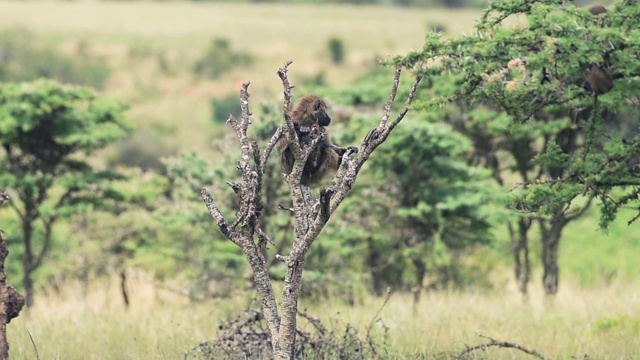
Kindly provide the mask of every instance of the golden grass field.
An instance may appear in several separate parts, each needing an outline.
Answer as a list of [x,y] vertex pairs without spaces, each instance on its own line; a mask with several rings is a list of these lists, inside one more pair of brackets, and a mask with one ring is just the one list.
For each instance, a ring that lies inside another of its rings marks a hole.
[[[238,91],[241,83],[250,80],[254,104],[279,98],[282,86],[275,73],[285,60],[294,60],[289,73],[293,85],[323,70],[330,86],[344,86],[364,72],[375,58],[394,56],[421,47],[424,33],[435,25],[445,25],[449,36],[471,31],[479,11],[372,7],[269,4],[220,4],[185,2],[0,2],[0,30],[20,25],[35,33],[38,37],[64,51],[71,52],[83,41],[94,54],[106,57],[115,70],[104,92],[120,97],[131,104],[130,117],[142,128],[163,127],[172,136],[162,142],[176,151],[207,150],[220,129],[211,124],[210,98]],[[580,287],[577,280],[563,277],[558,296],[552,307],[545,306],[537,275],[531,282],[532,297],[525,304],[517,294],[506,272],[492,293],[436,293],[425,295],[415,308],[410,295],[394,294],[380,316],[390,330],[390,357],[428,358],[461,351],[465,346],[485,342],[476,333],[532,348],[552,359],[587,359],[640,359],[640,283],[621,274],[612,283]],[[37,293],[35,308],[11,322],[8,328],[12,359],[36,359],[35,351],[28,334],[32,334],[40,359],[178,359],[200,341],[214,337],[220,319],[232,316],[249,302],[245,299],[215,300],[194,304],[155,286],[141,274],[130,283],[132,306],[125,310],[116,284],[96,283],[85,297],[79,287],[70,286],[60,294],[45,290]],[[215,81],[196,79],[190,70],[194,60],[200,57],[213,37],[229,38],[232,48],[253,53],[257,61],[248,69],[236,69]],[[384,300],[367,296],[352,308],[332,299],[322,305],[301,303],[313,315],[321,314],[326,321],[339,318],[364,330]],[[336,35],[346,43],[347,56],[345,65],[332,65],[326,50],[327,40]],[[172,72],[161,73],[154,57],[133,60],[130,55],[133,48],[168,58]],[[475,353],[478,358],[497,359],[530,358],[519,351],[502,349]],[[561,251],[561,262],[577,254],[580,242],[573,242]],[[595,231],[596,224],[585,220],[573,228],[583,235]],[[611,244],[607,262],[614,263],[624,255]],[[589,237],[592,245],[605,238],[601,233]],[[626,256],[625,268],[637,267]]]
[[[581,289],[565,283],[552,306],[546,305],[538,286],[534,286],[531,298],[525,303],[510,286],[492,293],[473,293],[443,292],[428,294],[415,306],[410,294],[394,294],[379,316],[389,329],[388,348],[390,358],[441,358],[464,350],[466,346],[487,342],[479,334],[514,343],[536,351],[551,359],[634,359],[640,357],[640,282]],[[234,317],[248,303],[250,298],[222,299],[193,304],[168,291],[157,288],[142,275],[130,282],[131,306],[128,310],[123,305],[117,286],[99,283],[84,297],[79,288],[68,288],[63,293],[40,296],[34,309],[12,321],[8,328],[12,359],[35,359],[35,351],[29,335],[33,337],[40,359],[182,359],[185,352],[201,341],[215,337],[221,319]],[[300,306],[307,309],[311,315],[320,317],[328,324],[353,324],[363,335],[383,302],[382,298],[365,297],[358,305],[348,306],[338,299],[321,304],[309,303],[303,300]],[[474,352],[475,358],[492,359],[524,359],[530,357],[517,350],[493,348],[489,351]]]

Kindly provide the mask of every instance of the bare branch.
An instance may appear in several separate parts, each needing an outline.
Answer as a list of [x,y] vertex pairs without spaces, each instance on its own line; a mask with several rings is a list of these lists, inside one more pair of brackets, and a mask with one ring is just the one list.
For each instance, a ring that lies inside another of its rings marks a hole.
[[242,84],[241,93],[241,108],[242,116],[241,127],[244,134],[246,135],[249,124],[251,124],[250,117],[252,114],[249,109],[249,99],[250,95],[248,92],[248,88],[251,82],[247,82]]
[[479,334],[477,336],[491,340],[487,343],[477,345],[469,347],[467,345],[466,349],[457,354],[453,359],[464,359],[465,355],[480,349],[485,350],[493,346],[501,348],[511,348],[519,350],[527,354],[543,360],[546,358],[537,351],[528,349],[518,344],[501,341],[496,340],[490,337]]
[[370,333],[373,326],[378,317],[383,309],[387,304],[390,299],[392,293],[391,292],[391,288],[389,287],[388,286],[383,304],[380,307],[371,321],[371,322],[367,328],[367,338],[370,338]]
[[241,192],[241,185],[235,182],[226,182],[227,185],[232,188],[232,189],[236,194],[236,195],[240,196]]
[[384,112],[378,127],[385,127],[390,115],[393,103],[397,94],[397,90],[399,85],[402,68],[399,64],[396,68],[391,92],[389,97],[386,103],[384,108]]
[[[415,96],[415,92],[423,76],[417,75],[403,108],[395,119],[388,126],[384,126],[389,117],[390,109],[387,111],[388,107],[385,105],[385,112],[378,127],[369,132],[363,141],[361,149],[356,158],[352,160],[347,161],[348,167],[345,174],[341,175],[343,179],[340,187],[336,189],[336,194],[334,194],[331,200],[330,212],[331,214],[344,199],[350,189],[363,165],[368,159],[372,153],[380,144],[384,142],[393,129],[406,115]],[[394,79],[394,85],[387,104],[394,99],[397,93],[397,83],[399,80],[400,71],[397,67]]]
[[298,311],[298,315],[302,317],[312,324],[320,334],[324,335],[328,332],[326,328],[322,325],[322,323],[319,318],[316,318],[311,316],[307,313],[307,309],[302,310],[304,311]]
[[302,152],[291,116],[291,89],[295,87],[290,85],[287,73],[288,71],[288,67],[293,61],[287,61],[282,68],[278,69],[277,73],[281,80],[284,88],[283,114],[284,118],[284,131],[295,159],[297,159],[301,156]]
[[392,293],[391,292],[391,288],[387,286],[387,290],[384,302],[383,303],[380,307],[367,328],[367,331],[366,338],[368,341],[369,346],[371,350],[374,355],[377,355],[376,352],[371,335],[371,331],[374,325],[377,321],[380,314],[383,309],[387,304],[390,299]]
[[294,212],[294,209],[290,207],[286,207],[279,203],[278,205],[278,209],[291,212]]
[[282,136],[285,131],[281,125],[276,131],[267,144],[265,148],[262,156],[259,163],[259,171],[263,174],[265,173],[267,161],[273,149]]
[[259,241],[264,243],[268,242],[274,246],[276,246],[275,242],[263,231],[259,221],[256,221],[255,229],[257,234],[258,234],[259,240]]
[[411,104],[412,103],[419,84],[424,76],[421,75],[417,75],[411,89],[407,99],[404,107],[397,116],[391,123],[388,128],[389,128],[389,132],[402,120],[408,111]]
[[227,222],[217,206],[214,201],[213,198],[207,189],[201,189],[201,195],[208,210],[210,214],[216,222],[221,232],[236,245],[242,247],[235,232],[231,230]]

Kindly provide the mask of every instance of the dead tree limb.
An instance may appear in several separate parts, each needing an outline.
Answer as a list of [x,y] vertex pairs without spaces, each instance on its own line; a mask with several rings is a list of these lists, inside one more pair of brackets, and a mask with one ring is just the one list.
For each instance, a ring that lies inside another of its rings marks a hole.
[[[203,188],[202,196],[208,210],[224,235],[241,248],[251,267],[257,289],[262,299],[262,309],[270,331],[274,357],[278,359],[291,359],[293,355],[296,333],[296,317],[306,255],[310,247],[352,187],[362,166],[376,148],[385,140],[396,125],[405,117],[422,76],[417,76],[403,108],[393,120],[389,122],[402,71],[400,67],[396,69],[390,96],[385,106],[380,122],[363,141],[362,148],[357,157],[352,157],[354,151],[348,151],[344,154],[341,166],[332,180],[330,187],[321,191],[319,197],[315,199],[308,186],[300,183],[304,166],[308,157],[323,140],[323,134],[316,134],[309,145],[302,146],[298,140],[291,115],[291,91],[294,87],[289,83],[287,71],[292,62],[288,61],[277,72],[283,84],[283,124],[270,139],[261,155],[256,142],[249,140],[246,130],[251,123],[249,105],[248,83],[243,84],[240,94],[242,116],[240,122],[231,114],[228,122],[235,132],[240,144],[241,158],[237,167],[242,173],[242,182],[230,184],[237,196],[239,208],[232,226],[226,220],[208,191]],[[293,205],[290,211],[294,214],[293,245],[288,255],[275,254],[276,258],[284,262],[287,268],[279,308],[276,302],[273,288],[267,269],[269,263],[261,252],[261,246],[272,239],[260,228],[259,221],[262,214],[262,183],[267,161],[276,143],[284,135],[295,158],[293,169],[285,178],[290,190]]]
[[472,346],[468,346],[461,352],[454,356],[454,359],[459,360],[465,359],[465,356],[470,353],[477,350],[486,350],[490,347],[507,348],[511,348],[519,350],[527,354],[542,360],[546,358],[535,350],[531,350],[517,344],[504,341],[499,341],[490,337],[478,333],[478,336],[489,340],[489,342],[484,344],[480,344]]
[[[5,271],[5,262],[9,252],[4,231],[0,228],[0,359],[9,359],[9,344],[7,338],[6,328],[12,319],[18,316],[25,303],[25,297],[20,294],[11,286],[7,284],[7,277]],[[0,192],[0,208],[3,202],[9,199],[9,196],[3,192]]]

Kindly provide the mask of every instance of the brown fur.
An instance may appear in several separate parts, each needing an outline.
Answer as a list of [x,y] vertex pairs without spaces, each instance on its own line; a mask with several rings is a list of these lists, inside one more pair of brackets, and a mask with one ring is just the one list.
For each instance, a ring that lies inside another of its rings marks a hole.
[[[587,83],[585,87],[591,90],[597,94],[604,94],[610,91],[614,86],[612,73],[611,69],[601,67],[601,66],[591,63],[584,68],[584,75]],[[604,6],[598,5],[594,5],[588,9],[594,17],[601,17],[609,11]],[[604,20],[601,26],[604,26]]]
[[[321,99],[314,95],[307,95],[298,102],[291,113],[292,120],[295,126],[298,139],[303,149],[310,144],[313,136],[324,134],[324,141],[320,143],[316,149],[310,154],[304,167],[302,176],[301,183],[309,185],[320,182],[329,172],[337,170],[341,162],[342,156],[347,150],[347,148],[338,147],[330,142],[326,126],[330,125],[331,119],[326,110],[326,103]],[[294,162],[294,157],[289,145],[287,138],[283,135],[276,145],[281,161],[285,173],[289,174],[293,168]],[[358,149],[353,149],[355,153]]]
[[591,63],[585,70],[585,77],[589,86],[591,90],[598,94],[603,94],[608,92],[614,87],[613,81],[611,76],[608,72],[597,65]]
[[596,16],[607,12],[608,11],[604,6],[598,5],[594,5],[588,10],[590,11],[592,15]]

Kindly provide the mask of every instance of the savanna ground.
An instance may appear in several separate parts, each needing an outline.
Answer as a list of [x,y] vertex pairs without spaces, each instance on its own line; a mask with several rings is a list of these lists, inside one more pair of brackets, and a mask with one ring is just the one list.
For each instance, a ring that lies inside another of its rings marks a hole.
[[[0,29],[23,26],[44,41],[72,54],[80,44],[108,60],[115,70],[103,91],[121,97],[132,105],[129,114],[140,129],[160,136],[168,154],[192,150],[213,153],[212,143],[223,129],[211,121],[210,99],[239,91],[239,84],[250,79],[254,103],[279,98],[282,88],[274,72],[287,59],[295,61],[289,73],[294,84],[323,72],[329,86],[346,85],[369,67],[375,58],[399,54],[421,46],[424,33],[435,26],[445,26],[447,35],[470,31],[479,15],[478,11],[341,6],[294,6],[279,4],[130,3],[83,2],[1,2],[0,9],[3,19]],[[541,294],[539,274],[535,271],[529,300],[523,302],[511,283],[509,249],[503,237],[490,248],[481,250],[478,259],[505,264],[496,267],[493,291],[429,293],[415,307],[409,294],[394,294],[380,315],[388,330],[387,347],[390,357],[440,356],[461,351],[465,346],[484,342],[477,333],[532,348],[551,358],[583,358],[630,359],[640,357],[640,232],[624,223],[629,218],[622,215],[607,235],[599,232],[595,215],[577,221],[566,228],[561,251],[561,291],[550,307]],[[131,307],[124,308],[116,282],[96,281],[86,293],[78,286],[68,286],[58,293],[45,286],[38,292],[35,307],[8,325],[12,359],[34,359],[36,355],[31,335],[41,359],[177,359],[200,341],[214,337],[221,320],[232,316],[253,302],[249,294],[195,303],[172,291],[156,286],[149,276],[135,274],[130,285]],[[214,81],[195,78],[190,67],[215,37],[228,39],[234,49],[252,53],[256,59],[251,67],[235,69]],[[384,300],[361,293],[355,305],[349,306],[339,299],[317,302],[306,300],[300,305],[337,327],[350,323],[364,332]],[[326,47],[327,39],[338,36],[346,45],[347,55],[344,65],[332,65]],[[475,353],[484,358],[526,358],[520,351],[503,349]],[[13,252],[8,261],[17,261]],[[533,262],[538,255],[534,247]]]

